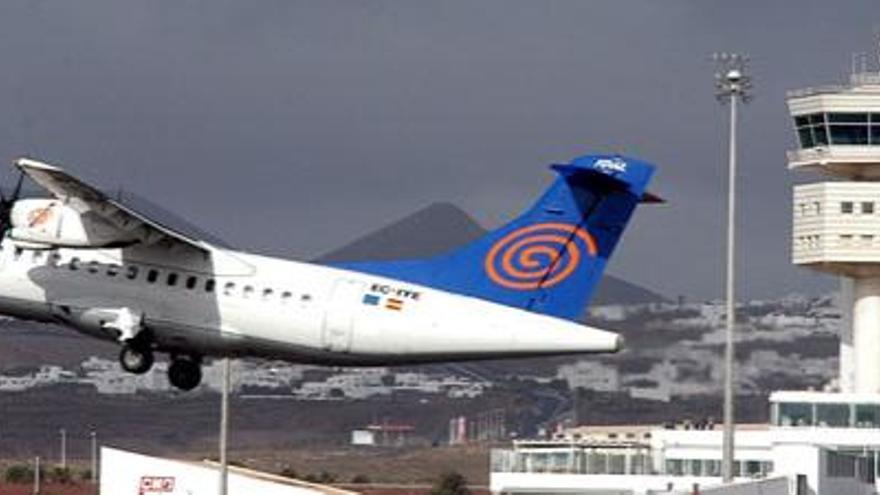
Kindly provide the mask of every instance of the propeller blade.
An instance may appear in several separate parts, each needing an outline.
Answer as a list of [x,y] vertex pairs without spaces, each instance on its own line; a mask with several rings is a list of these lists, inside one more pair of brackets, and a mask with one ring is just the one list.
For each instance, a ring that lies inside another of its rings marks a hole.
[[20,171],[18,180],[12,195],[11,201],[14,202],[18,200],[22,189],[23,181],[25,175],[23,171]]
[[24,172],[20,170],[18,179],[11,196],[7,198],[0,187],[0,234],[4,234],[11,225],[11,215],[12,209],[15,203],[19,198],[21,194],[24,177]]

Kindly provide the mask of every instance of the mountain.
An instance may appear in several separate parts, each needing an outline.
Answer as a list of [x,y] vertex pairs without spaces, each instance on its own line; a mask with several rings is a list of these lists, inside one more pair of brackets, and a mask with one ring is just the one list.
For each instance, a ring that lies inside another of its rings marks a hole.
[[[321,256],[314,261],[320,263],[351,261],[382,260],[422,258],[443,253],[472,241],[484,235],[487,231],[465,212],[451,203],[434,203],[414,213],[364,236],[342,247]],[[665,301],[663,297],[645,288],[613,276],[606,275],[600,283],[592,300],[592,304],[633,304]]]

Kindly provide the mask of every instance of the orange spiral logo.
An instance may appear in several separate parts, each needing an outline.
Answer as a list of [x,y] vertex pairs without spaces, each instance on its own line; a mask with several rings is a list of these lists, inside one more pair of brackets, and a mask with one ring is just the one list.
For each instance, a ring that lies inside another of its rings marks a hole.
[[490,279],[497,284],[510,289],[529,290],[541,287],[550,287],[567,279],[577,268],[581,260],[584,247],[589,257],[598,254],[595,240],[586,230],[571,224],[559,223],[541,223],[524,227],[511,232],[495,242],[485,258],[485,270]]

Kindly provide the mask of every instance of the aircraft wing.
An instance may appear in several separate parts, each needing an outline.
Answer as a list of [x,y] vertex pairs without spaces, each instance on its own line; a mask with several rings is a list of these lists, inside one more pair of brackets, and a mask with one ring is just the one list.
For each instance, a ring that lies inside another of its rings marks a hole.
[[181,248],[188,251],[194,250],[203,254],[209,252],[210,245],[198,239],[185,235],[141,214],[111,198],[96,188],[69,174],[59,167],[26,158],[19,158],[14,165],[29,177],[56,197],[81,214],[89,212],[95,214],[112,226],[127,234],[132,235],[143,245],[154,245],[169,248]]

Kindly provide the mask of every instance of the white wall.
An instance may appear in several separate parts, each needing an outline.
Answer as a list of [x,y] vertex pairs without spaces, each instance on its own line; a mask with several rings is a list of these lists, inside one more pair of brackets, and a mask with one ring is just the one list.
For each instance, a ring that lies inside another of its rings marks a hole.
[[[101,448],[100,495],[156,495],[160,494],[181,495],[214,495],[218,494],[219,474],[217,468],[203,464],[169,460],[132,453],[105,447]],[[270,475],[263,479],[230,471],[228,481],[228,494],[233,495],[301,495],[334,493],[339,494],[354,493],[306,483],[296,486]],[[173,480],[173,490],[164,492],[152,491],[145,492],[140,489],[145,479],[166,478]]]

